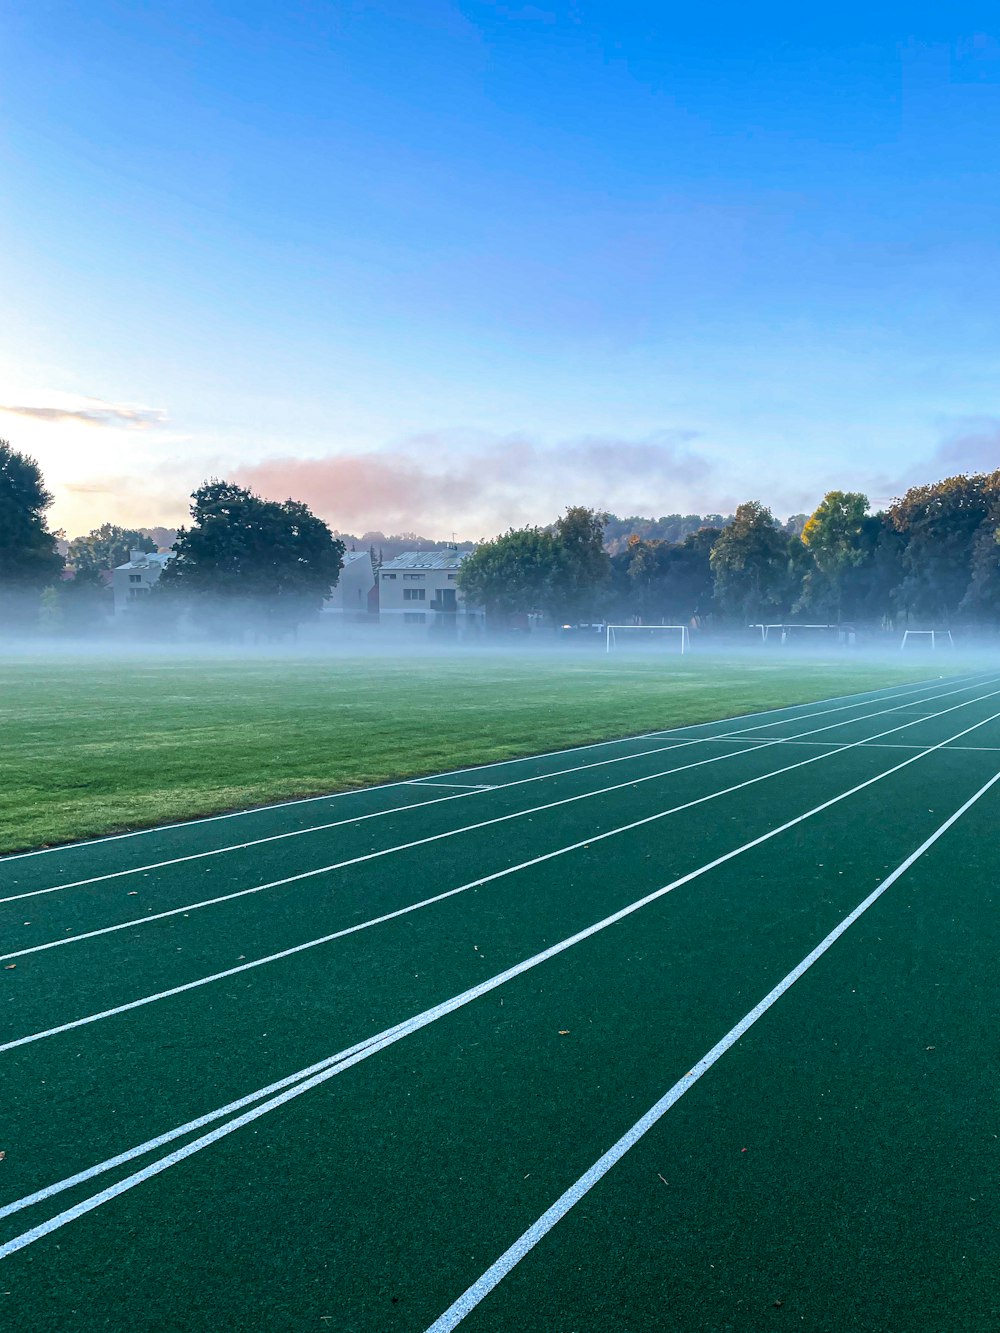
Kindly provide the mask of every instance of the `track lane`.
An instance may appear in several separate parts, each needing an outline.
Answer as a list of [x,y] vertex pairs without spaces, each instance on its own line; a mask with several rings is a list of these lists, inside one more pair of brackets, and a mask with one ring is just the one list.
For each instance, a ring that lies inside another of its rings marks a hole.
[[[908,800],[907,805],[908,806],[913,806],[913,802]],[[867,817],[870,821],[870,812]],[[954,762],[953,760],[948,760],[949,763]]]
[[[702,772],[742,758],[739,753],[717,751],[677,764],[668,760],[666,768],[656,753],[644,757],[641,769],[631,764],[628,778],[596,788],[591,780],[565,795],[554,793],[542,803],[526,803],[514,792],[508,808],[468,823],[454,823],[453,809],[436,806],[426,818],[428,824],[418,837],[388,845],[378,840],[392,835],[385,826],[353,826],[344,830],[339,860],[315,866],[315,850],[273,843],[247,865],[240,862],[210,863],[201,868],[201,894],[193,899],[184,873],[175,877],[172,905],[169,886],[147,876],[133,882],[137,887],[125,889],[128,880],[115,882],[113,902],[118,902],[121,920],[88,928],[88,915],[104,898],[97,885],[93,892],[0,905],[0,928],[8,928],[21,947],[0,954],[0,962],[6,963],[38,948],[66,947],[93,936],[145,925],[292,884],[414,850],[420,851],[446,840],[497,830],[503,838],[510,820],[530,820],[538,815],[630,789],[634,783],[660,783],[676,774],[677,780],[704,777]],[[853,725],[858,738],[889,733],[869,731],[869,719],[893,715],[901,705],[888,704],[863,715],[796,731],[799,736],[842,734]],[[939,690],[925,701],[941,713],[940,700],[958,699],[963,704],[971,687],[961,686]],[[817,755],[772,768],[804,767],[826,757]],[[465,844],[449,852],[459,860],[476,852]],[[921,714],[889,730],[903,731],[919,722]],[[161,906],[148,905],[150,891],[161,894]],[[59,940],[52,940],[50,921],[58,920]],[[763,747],[747,747],[751,750],[779,749],[776,740]],[[984,687],[978,686],[968,702],[985,695]],[[448,857],[449,849],[437,850],[438,859]],[[361,842],[349,843],[359,827]],[[495,789],[493,795],[509,795],[504,789]],[[252,872],[250,886],[245,883],[247,872]],[[753,756],[746,762],[752,766],[758,762]],[[30,908],[30,917],[20,917]]]
[[998,1046],[996,831],[1000,808],[995,789],[913,867],[783,999],[588,1195],[459,1327],[470,1332],[623,1326],[707,1333],[726,1327],[777,1328],[789,1322],[825,1333],[904,1330],[910,1333],[980,1333],[998,1322],[996,1275],[1000,1258],[994,1183],[1000,1166],[1000,1053]]
[[[783,846],[783,881],[774,886],[774,851],[763,849],[714,878],[715,893],[676,895],[660,904],[655,921],[641,914],[546,967],[545,978],[521,977],[504,990],[505,1006],[479,1004],[356,1069],[330,1092],[310,1094],[267,1122],[266,1137],[219,1145],[196,1167],[183,1164],[158,1181],[61,1234],[58,1251],[24,1269],[19,1255],[4,1263],[19,1299],[47,1280],[56,1316],[74,1299],[113,1324],[127,1307],[141,1312],[138,1327],[162,1327],[179,1294],[168,1275],[183,1270],[200,1296],[197,1309],[184,1308],[185,1329],[218,1327],[221,1318],[246,1327],[262,1307],[274,1327],[293,1326],[328,1313],[347,1329],[417,1328],[455,1269],[492,1255],[501,1218],[522,1216],[606,1137],[674,1063],[680,1073],[694,1048],[744,1003],[741,994],[779,970],[851,896],[840,869],[864,880],[872,876],[872,846],[856,835],[872,827],[872,810],[841,806],[853,819],[814,827],[818,837]],[[891,832],[923,823],[914,792],[898,792],[898,801],[882,794],[878,852]],[[954,793],[955,773],[949,768],[926,782],[927,791]],[[234,1278],[232,1290],[213,1291],[209,1275],[220,1262]],[[276,1262],[271,1240],[294,1247],[295,1262]],[[197,1215],[199,1247],[192,1252],[188,1209]],[[224,1199],[223,1211],[205,1211],[206,1198]],[[828,862],[848,849],[836,875]]]

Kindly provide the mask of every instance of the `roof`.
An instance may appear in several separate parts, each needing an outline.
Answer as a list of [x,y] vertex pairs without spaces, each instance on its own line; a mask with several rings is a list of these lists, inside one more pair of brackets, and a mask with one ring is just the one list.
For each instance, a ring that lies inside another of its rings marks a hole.
[[451,550],[434,550],[432,551],[415,551],[403,552],[381,566],[382,571],[423,570],[450,570],[459,568],[462,562],[470,553]]
[[145,555],[141,561],[129,561],[116,567],[118,569],[137,569],[146,568],[152,562],[162,567],[174,557],[175,553],[171,551],[166,552],[152,552]]
[[363,559],[370,561],[371,557],[368,550],[361,551],[345,551],[342,558],[342,563],[344,567]]

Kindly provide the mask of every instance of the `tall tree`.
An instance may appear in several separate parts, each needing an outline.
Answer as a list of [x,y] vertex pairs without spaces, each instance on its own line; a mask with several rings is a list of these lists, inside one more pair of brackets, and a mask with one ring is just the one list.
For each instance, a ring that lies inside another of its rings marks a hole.
[[986,518],[980,526],[973,540],[970,570],[970,582],[960,607],[962,612],[975,619],[996,623],[1000,621],[1000,495],[993,502]]
[[711,552],[711,564],[715,581],[715,602],[722,614],[743,621],[758,621],[773,615],[785,614],[797,590],[791,542],[802,544],[798,538],[788,538],[780,529],[769,509],[757,501],[749,501],[738,507],[732,524],[723,529]]
[[592,619],[601,614],[604,600],[611,586],[611,562],[603,544],[604,515],[583,506],[571,506],[556,522],[553,530],[556,558],[550,589],[550,609],[559,617],[573,621]]
[[988,522],[1000,492],[1000,471],[989,474],[961,475],[909,490],[889,508],[888,516],[895,529],[905,539],[904,566],[905,574],[897,595],[902,610],[929,621],[946,624],[959,613],[971,585],[977,534]]
[[872,553],[868,538],[870,530],[866,525],[869,505],[867,496],[859,492],[830,491],[801,529],[801,538],[812,559],[804,572],[802,592],[798,605],[803,609],[838,622],[846,615],[853,617],[859,589],[851,577]]
[[492,622],[515,615],[539,614],[548,611],[552,576],[556,561],[556,546],[552,533],[536,527],[511,530],[489,541],[482,542],[462,563],[457,581],[467,604],[484,608]]
[[271,502],[225,480],[210,480],[192,494],[192,527],[178,531],[174,558],[166,567],[157,587],[165,593],[192,593],[192,606],[223,632],[238,629],[246,617],[256,628],[290,628],[317,612],[339,577],[345,545],[334,538],[328,526],[298,501]]
[[42,590],[60,577],[63,561],[56,548],[56,536],[47,529],[45,513],[53,501],[45,487],[39,466],[34,459],[13,449],[7,441],[0,440],[0,594],[7,617],[34,616],[37,611],[37,599]]
[[623,613],[638,616],[646,623],[669,622],[685,623],[693,617],[708,615],[712,609],[713,579],[710,561],[711,549],[721,533],[719,528],[703,527],[676,543],[649,541],[634,536],[624,551],[612,558],[615,581],[616,600]]
[[149,553],[157,551],[157,543],[141,531],[106,523],[69,543],[68,562],[77,569],[77,574],[90,571],[109,571],[127,562],[133,550]]

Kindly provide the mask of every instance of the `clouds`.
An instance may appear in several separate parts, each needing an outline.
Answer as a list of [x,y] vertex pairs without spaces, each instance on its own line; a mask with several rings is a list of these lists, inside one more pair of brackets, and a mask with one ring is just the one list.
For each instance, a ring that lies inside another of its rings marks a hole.
[[167,420],[166,413],[160,409],[110,403],[100,399],[78,399],[79,405],[30,405],[0,404],[0,412],[51,424],[78,424],[139,430],[165,425]]
[[884,472],[860,478],[860,483],[869,495],[874,507],[884,507],[913,487],[932,483],[949,476],[992,472],[1000,468],[1000,419],[988,415],[955,419],[934,449],[913,458],[901,471],[892,474]]
[[380,529],[483,536],[513,525],[548,522],[570,503],[583,503],[620,512],[668,512],[691,505],[696,496],[708,496],[715,464],[695,446],[695,432],[663,431],[637,440],[594,435],[547,447],[524,435],[498,436],[467,432],[434,432],[410,437],[391,449],[304,459],[276,457],[230,471],[233,478],[271,498],[302,498],[334,526],[343,530]]
[[936,449],[925,466],[933,475],[929,479],[962,473],[978,473],[994,471],[1000,467],[1000,420],[993,417],[977,417],[964,420],[956,425]]

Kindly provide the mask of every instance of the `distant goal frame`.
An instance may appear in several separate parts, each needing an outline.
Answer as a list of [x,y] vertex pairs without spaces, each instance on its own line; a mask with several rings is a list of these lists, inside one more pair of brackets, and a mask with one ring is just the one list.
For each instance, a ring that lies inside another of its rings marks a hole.
[[679,624],[665,625],[609,624],[605,625],[606,637],[606,653],[610,654],[613,650],[622,646],[617,641],[620,632],[625,640],[630,633],[638,632],[651,636],[659,632],[672,632],[680,635],[680,643],[679,654],[684,655],[690,651],[690,632],[688,626]]
[[770,640],[772,631],[776,632],[782,646],[791,640],[792,631],[814,631],[835,632],[838,636],[845,631],[845,627],[839,624],[817,623],[775,622],[777,623],[757,623],[748,625],[749,630],[760,632],[762,644],[767,644]]
[[936,651],[938,644],[937,642],[939,638],[945,646],[953,650],[955,646],[951,629],[929,629],[917,630],[907,629],[903,631],[903,636],[900,646],[900,652],[905,649],[909,638],[924,639],[929,638],[931,651]]

